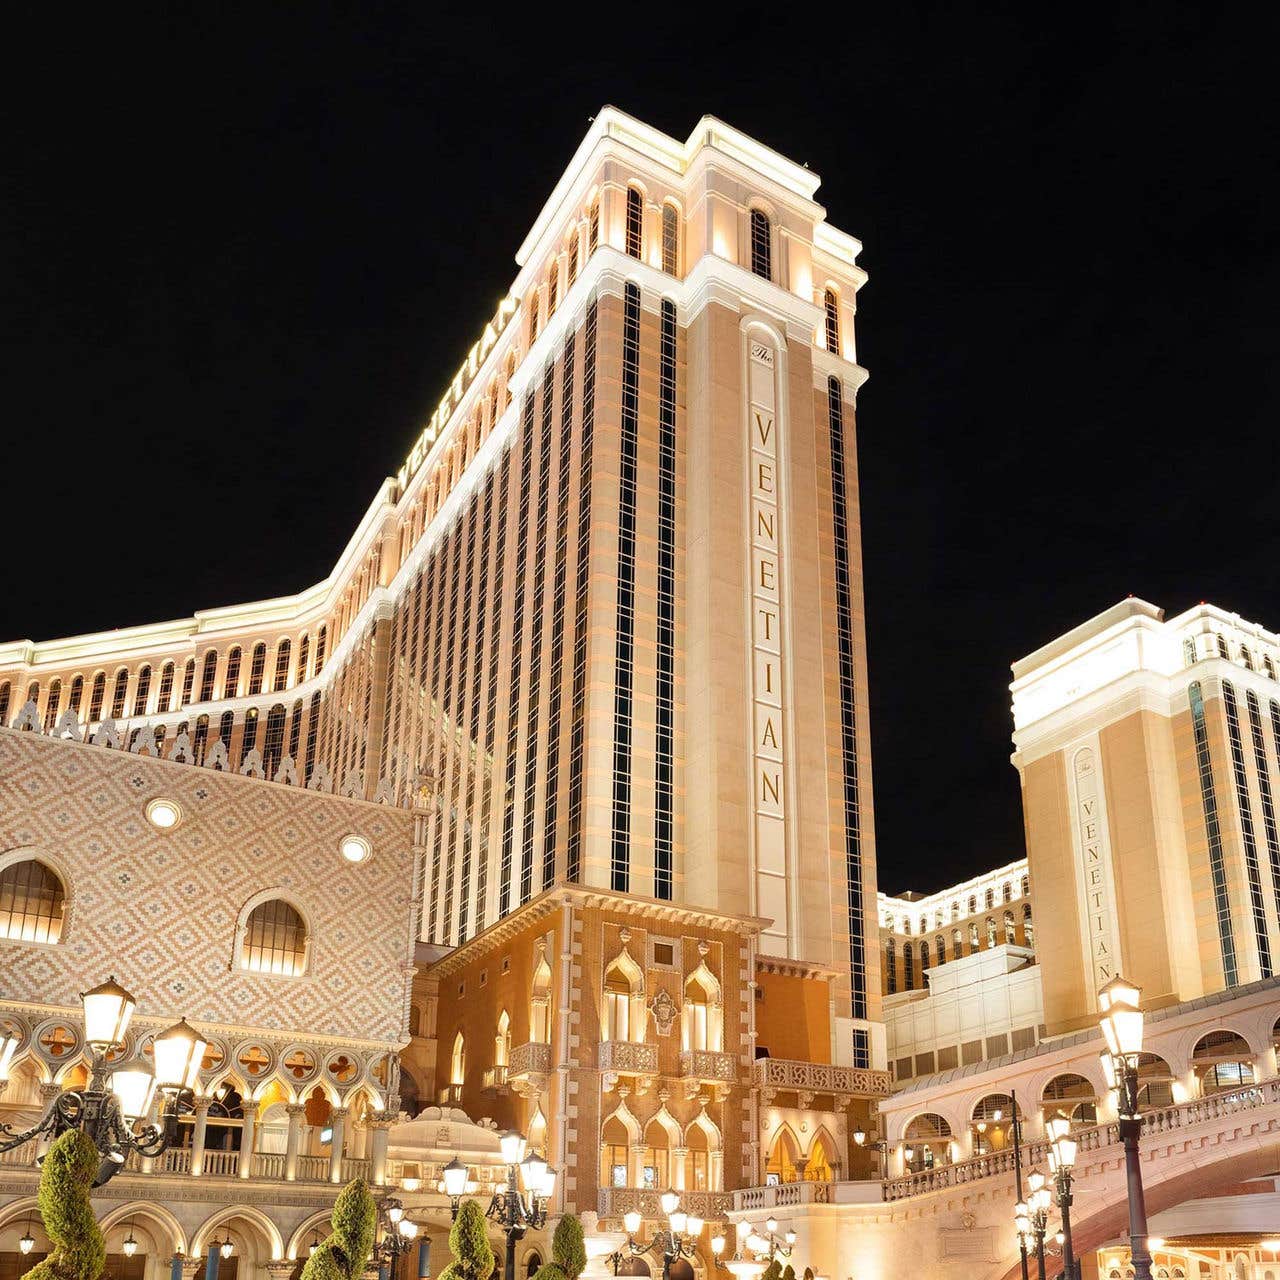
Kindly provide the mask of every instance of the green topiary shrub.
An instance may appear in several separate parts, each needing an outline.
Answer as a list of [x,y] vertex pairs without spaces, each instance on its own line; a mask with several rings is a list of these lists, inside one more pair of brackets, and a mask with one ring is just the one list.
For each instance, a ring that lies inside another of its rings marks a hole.
[[376,1206],[366,1183],[359,1178],[346,1185],[336,1200],[331,1217],[331,1232],[310,1256],[303,1268],[302,1280],[360,1280],[369,1261],[375,1236]]
[[770,1262],[761,1276],[761,1280],[781,1280],[782,1274],[782,1264],[775,1258]]
[[73,1130],[63,1134],[53,1143],[43,1161],[38,1192],[38,1205],[46,1233],[54,1246],[49,1255],[25,1274],[35,1280],[97,1280],[105,1268],[105,1242],[90,1205],[89,1191],[99,1170],[101,1157],[93,1141],[85,1134]]
[[553,1261],[544,1264],[535,1276],[535,1280],[577,1280],[587,1263],[583,1229],[579,1220],[575,1215],[565,1215],[559,1222],[553,1235],[552,1248]]
[[468,1200],[463,1202],[450,1230],[449,1243],[453,1260],[440,1274],[437,1280],[488,1280],[496,1265],[495,1255],[489,1242],[484,1213],[476,1201]]
[[794,1269],[791,1264],[788,1263],[783,1270],[782,1275],[782,1280],[796,1280]]

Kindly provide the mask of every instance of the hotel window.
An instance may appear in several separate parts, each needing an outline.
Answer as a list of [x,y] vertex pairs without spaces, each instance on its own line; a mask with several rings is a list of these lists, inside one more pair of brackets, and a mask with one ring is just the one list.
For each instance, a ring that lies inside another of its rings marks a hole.
[[1225,985],[1237,985],[1238,977],[1230,904],[1228,896],[1216,794],[1216,788],[1209,745],[1201,684],[1198,680],[1189,686],[1188,692],[1207,840]]
[[120,719],[125,713],[128,680],[129,674],[127,668],[121,667],[116,673],[114,685],[111,715],[113,719]]
[[224,676],[222,697],[226,699],[235,698],[238,694],[239,675],[241,663],[241,651],[239,647],[233,647],[228,654],[226,670]]
[[322,668],[326,657],[327,625],[321,625],[317,637],[314,673],[318,675]]
[[1278,827],[1267,754],[1265,736],[1259,699],[1253,690],[1247,690],[1246,695],[1250,727],[1250,733],[1262,812],[1263,828],[1267,846],[1271,872],[1271,879],[1278,913],[1280,913],[1280,831]]
[[47,865],[36,859],[25,859],[10,864],[0,874],[0,939],[54,943],[59,942],[63,923],[65,894],[61,880]]
[[926,932],[928,928],[928,920],[927,916],[922,916],[919,920],[918,932],[922,934]]
[[952,938],[953,954],[956,959],[963,957],[963,936],[960,928],[952,929]]
[[997,928],[995,919],[988,917],[986,921],[987,945],[989,948],[997,946]]
[[979,928],[976,921],[971,921],[969,925],[969,944],[971,952],[977,952],[980,948],[980,941]]
[[568,246],[567,274],[568,286],[571,288],[576,279],[578,270],[578,238],[576,231],[570,238]]
[[195,658],[190,658],[185,662],[180,698],[180,706],[185,707],[191,703],[193,691],[195,670]]
[[1024,944],[1028,947],[1034,947],[1034,930],[1031,905],[1027,902],[1023,908],[1023,924]]
[[195,734],[193,744],[193,758],[195,766],[203,766],[205,757],[209,728],[209,717],[206,713],[197,717]]
[[1252,1051],[1247,1041],[1238,1033],[1227,1030],[1218,1030],[1202,1037],[1197,1043],[1192,1056],[1192,1067],[1201,1084],[1202,1096],[1252,1085],[1256,1079]]
[[295,685],[304,682],[307,678],[307,667],[310,651],[310,639],[309,634],[304,632],[300,639],[295,672]]
[[[105,695],[106,676],[104,672],[99,672],[95,675],[91,689],[89,711],[89,719],[90,723],[97,722],[100,718]],[[0,723],[6,718],[7,705],[8,684],[4,688],[6,708],[0,710]]]
[[299,976],[305,970],[308,940],[306,927],[301,915],[293,906],[281,899],[270,899],[253,907],[244,921],[239,966],[248,971],[289,976]]
[[1182,645],[1184,662],[1188,666],[1192,665],[1196,662],[1195,644],[1193,638],[1185,638]]
[[896,942],[891,936],[886,943],[886,967],[887,989],[888,994],[894,994],[897,990]]
[[281,704],[276,704],[269,712],[266,727],[263,751],[263,767],[266,778],[271,779],[274,775],[282,756],[286,713],[285,707]]
[[230,753],[231,740],[234,723],[234,713],[228,711],[221,716],[219,724],[219,739],[226,750]]
[[28,687],[25,702],[33,705],[38,702],[40,690],[40,685],[38,681],[32,681]]
[[904,943],[903,950],[904,974],[904,990],[913,990],[915,985],[914,962],[914,952],[911,943]]
[[1021,897],[1029,897],[1029,875],[1023,875],[1021,879]]
[[1224,637],[1220,633],[1216,637],[1218,656],[1224,659],[1229,659],[1229,651],[1227,643]]
[[1007,904],[1013,900],[1013,888],[1011,882],[1005,882],[1002,887],[1002,901]]
[[450,1084],[460,1090],[465,1081],[466,1058],[465,1039],[461,1031],[455,1035],[450,1062]]
[[976,895],[970,895],[967,906],[968,906],[968,915],[975,915],[978,910],[978,901]]
[[631,985],[625,974],[615,967],[606,974],[604,991],[605,1001],[605,1011],[603,1039],[611,1041],[628,1041],[630,1037],[630,1019]]
[[52,732],[57,720],[61,693],[61,679],[54,679],[49,686],[44,723],[44,729],[46,733]]
[[824,297],[825,329],[826,350],[833,354],[840,355],[839,320],[839,306],[837,294],[832,289],[826,289]]
[[935,940],[935,959],[938,966],[946,963],[946,950],[945,941],[942,936],[938,936]]
[[294,764],[298,765],[298,752],[302,722],[304,714],[304,704],[302,699],[297,699],[294,704],[290,715],[288,748],[287,753]]
[[259,711],[255,706],[246,710],[243,725],[240,762],[243,763],[255,746],[259,721]]
[[953,901],[950,905],[950,921],[954,922],[959,919],[960,913],[960,905],[958,901]]
[[171,661],[162,667],[156,707],[157,712],[162,714],[172,710],[171,701],[174,676],[174,665]]
[[636,188],[630,186],[627,190],[626,207],[625,245],[627,255],[637,259],[642,259],[643,198],[641,192]]
[[599,240],[600,218],[600,203],[598,197],[591,204],[588,215],[588,254],[594,253],[598,246]]
[[212,700],[214,696],[217,656],[216,650],[208,650],[204,656],[201,678],[200,701],[202,703]]
[[1003,918],[1005,943],[1011,945],[1016,944],[1016,930],[1014,917],[1012,911],[1006,911]]
[[1264,654],[1263,660],[1265,672],[1268,677],[1274,680],[1276,676],[1275,670],[1272,659],[1269,654]]
[[287,687],[291,644],[290,639],[286,638],[281,640],[278,647],[273,691],[282,691]]
[[695,976],[686,981],[684,995],[684,1050],[722,1052],[722,1045],[719,1023],[719,1012],[715,1005],[715,992],[709,991],[699,977]]
[[995,904],[995,896],[994,889],[990,887],[986,889],[984,897],[985,909],[989,910],[993,908]]
[[260,642],[253,648],[247,693],[250,697],[262,692],[266,660],[266,647],[265,642]]
[[680,212],[673,204],[668,203],[663,205],[662,216],[662,270],[668,274],[675,276],[679,274],[679,240]]
[[144,665],[139,671],[134,701],[134,709],[132,713],[136,716],[146,714],[147,701],[151,680],[151,669],[150,665]]
[[655,780],[654,897],[670,900],[673,887],[674,810],[674,726],[676,514],[676,306],[667,298],[661,304],[659,408],[659,465],[655,733]]
[[558,302],[559,268],[558,259],[553,258],[549,270],[547,289],[548,302],[547,307],[548,320],[556,309]]
[[[11,696],[11,688],[10,683],[6,681],[0,684],[0,725],[7,725],[9,715]],[[103,679],[105,683],[105,677]]]
[[772,277],[771,260],[771,226],[769,218],[762,210],[752,209],[750,217],[750,230],[751,272],[769,281]]
[[1225,681],[1221,685],[1240,822],[1245,864],[1261,976],[1268,979],[1273,973],[1270,945],[1246,764],[1239,721],[1238,706],[1233,686]]
[[529,346],[534,345],[539,333],[539,293],[535,290],[532,294],[530,300],[529,335]]
[[1241,661],[1247,670],[1254,671],[1254,664],[1250,653],[1247,647],[1242,646],[1240,651],[1241,657]]

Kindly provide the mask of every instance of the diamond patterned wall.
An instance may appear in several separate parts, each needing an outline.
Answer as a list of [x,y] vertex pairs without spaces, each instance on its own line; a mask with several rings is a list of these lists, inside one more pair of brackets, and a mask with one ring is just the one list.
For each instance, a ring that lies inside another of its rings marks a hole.
[[[69,901],[61,944],[53,945],[0,940],[0,999],[78,1008],[79,993],[111,972],[138,997],[138,1017],[186,1016],[195,1023],[396,1044],[406,1037],[415,930],[412,812],[10,729],[0,729],[0,865],[18,849],[29,848],[64,875]],[[249,899],[272,888],[302,910],[310,925],[308,970],[298,978],[258,974],[231,968],[237,922]],[[159,795],[178,801],[185,817],[169,832],[157,831],[144,816],[145,803]],[[358,865],[342,859],[338,841],[350,831],[369,839],[373,856]]]

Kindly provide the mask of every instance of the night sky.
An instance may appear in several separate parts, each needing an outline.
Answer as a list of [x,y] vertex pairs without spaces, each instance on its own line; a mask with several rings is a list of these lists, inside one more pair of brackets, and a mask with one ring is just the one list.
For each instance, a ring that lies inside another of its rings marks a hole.
[[490,5],[451,19],[427,4],[337,17],[320,8],[158,10],[134,29],[114,10],[97,31],[52,6],[43,30],[8,17],[0,241],[8,554],[0,636],[42,639],[181,616],[197,609],[293,592],[325,576],[383,478],[395,468],[516,271],[512,256],[599,106],[608,101],[683,139],[701,113],[715,114],[818,172],[831,221],[864,241],[858,356],[872,374],[858,405],[880,885],[929,890],[1023,854],[1008,705],[1009,663],[1131,592],[1176,612],[1204,598],[1280,629],[1276,496],[1280,263],[1274,51],[1278,24],[1244,26],[1242,9],[1123,5],[1049,28],[1043,5],[983,17],[898,3],[750,13],[737,5],[701,30],[690,9],[618,7],[627,29],[600,25],[609,8],[541,10],[519,30]]

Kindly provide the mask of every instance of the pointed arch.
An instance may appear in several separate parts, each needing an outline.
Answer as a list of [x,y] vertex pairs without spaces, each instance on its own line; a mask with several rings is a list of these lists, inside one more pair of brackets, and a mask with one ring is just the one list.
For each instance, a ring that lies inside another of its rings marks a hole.
[[310,1215],[295,1229],[289,1239],[285,1255],[288,1260],[293,1261],[297,1260],[299,1251],[307,1249],[310,1243],[307,1237],[317,1232],[322,1240],[328,1235],[332,1213],[332,1208],[326,1208]]
[[104,1236],[114,1228],[128,1221],[147,1221],[157,1228],[168,1249],[166,1257],[175,1253],[186,1254],[186,1234],[178,1220],[168,1208],[155,1201],[139,1201],[130,1202],[113,1209],[102,1218],[99,1224]]
[[192,1238],[191,1256],[201,1256],[207,1252],[208,1242],[215,1230],[225,1224],[229,1226],[237,1220],[251,1225],[259,1233],[257,1243],[265,1246],[264,1251],[272,1261],[282,1260],[284,1252],[284,1243],[278,1228],[263,1211],[250,1205],[239,1204],[221,1207],[205,1219]]
[[494,1061],[495,1067],[505,1070],[509,1063],[511,1047],[511,1019],[507,1011],[503,1007],[497,1020],[495,1036],[495,1052]]
[[627,1041],[641,1043],[645,1037],[644,973],[624,944],[621,950],[607,966],[604,975],[604,1017],[602,1021],[602,1037],[607,1040]]
[[540,939],[538,945],[538,957],[533,974],[530,1007],[530,1033],[529,1038],[531,1042],[549,1044],[551,1040],[551,991],[552,973],[550,965],[546,958],[546,942]]
[[800,1142],[788,1121],[783,1121],[770,1139],[766,1161],[766,1174],[775,1176],[780,1183],[799,1181],[802,1163]]
[[703,960],[685,980],[682,1013],[682,1046],[685,1051],[698,1050],[723,1051],[723,1004],[721,984]]
[[835,1138],[825,1124],[819,1124],[815,1130],[805,1156],[805,1180],[810,1181],[827,1182],[840,1180],[843,1163],[841,1159],[840,1147]]

